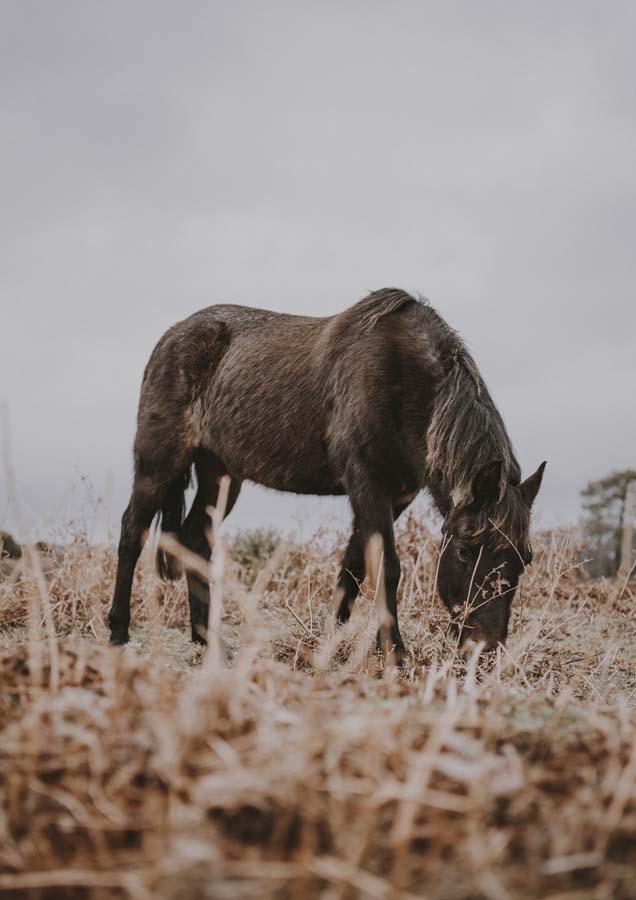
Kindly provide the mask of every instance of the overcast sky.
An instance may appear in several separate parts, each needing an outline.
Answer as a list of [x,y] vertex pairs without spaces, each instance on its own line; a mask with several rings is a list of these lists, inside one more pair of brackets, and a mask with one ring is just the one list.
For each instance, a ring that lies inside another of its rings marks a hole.
[[[1,5],[0,394],[20,510],[11,503],[6,464],[0,477],[0,527],[17,522],[44,532],[69,519],[117,526],[129,492],[136,407],[141,376],[152,346],[167,327],[205,305],[227,301],[315,315],[334,314],[375,288],[393,284],[425,295],[465,338],[498,403],[526,473],[546,457],[549,465],[537,506],[541,525],[576,520],[579,490],[587,480],[636,463],[636,302],[636,4],[629,2],[311,2],[82,2],[9,0]],[[234,523],[285,526],[343,518],[343,501],[298,500],[249,487],[232,515]],[[88,496],[105,501],[96,520]]]

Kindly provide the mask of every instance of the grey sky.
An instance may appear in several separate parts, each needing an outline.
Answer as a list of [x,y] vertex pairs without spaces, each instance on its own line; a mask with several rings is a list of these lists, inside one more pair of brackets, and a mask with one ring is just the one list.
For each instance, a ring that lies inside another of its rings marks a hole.
[[[394,284],[426,295],[468,342],[500,408],[526,472],[546,457],[550,463],[538,505],[542,524],[571,520],[578,514],[578,491],[588,478],[635,463],[636,419],[632,410],[635,378],[636,172],[636,7],[635,3],[385,2],[244,3],[32,2],[17,0],[1,4],[0,55],[2,110],[0,237],[0,400],[8,407],[13,464],[22,517],[41,529],[86,510],[82,476],[87,476],[115,524],[127,500],[138,388],[147,356],[166,327],[204,305],[227,301],[320,315],[335,313],[371,289]],[[343,502],[288,499],[252,488],[242,497],[232,518],[236,524],[295,525],[294,518],[342,517]],[[2,471],[0,526],[15,517]]]

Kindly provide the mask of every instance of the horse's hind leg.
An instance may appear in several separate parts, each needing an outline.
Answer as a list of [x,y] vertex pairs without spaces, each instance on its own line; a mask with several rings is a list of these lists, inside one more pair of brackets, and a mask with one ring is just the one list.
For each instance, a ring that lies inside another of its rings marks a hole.
[[[205,509],[209,501],[214,506],[212,498],[203,497],[200,486],[192,507],[179,533],[179,538],[182,544],[206,562],[209,560],[211,551],[208,535],[208,530],[211,525],[210,518]],[[191,634],[193,642],[204,644],[207,627],[209,603],[210,599],[208,581],[200,574],[186,567],[186,575],[191,624]]]
[[[211,524],[210,517],[207,511],[208,506],[216,506],[221,478],[226,474],[225,469],[220,460],[207,453],[204,464],[200,459],[195,463],[198,481],[198,489],[191,509],[179,532],[180,540],[187,548],[207,562],[212,554],[208,535]],[[210,602],[209,583],[199,572],[187,569],[186,573],[191,621],[192,641],[205,645]],[[224,515],[229,515],[238,497],[241,485],[236,479],[232,479]]]
[[115,591],[112,605],[108,617],[111,631],[110,642],[118,645],[125,644],[129,639],[130,607],[130,598],[134,571],[143,546],[145,535],[155,515],[161,507],[166,491],[164,483],[148,476],[141,477],[137,474],[129,504],[122,517]]

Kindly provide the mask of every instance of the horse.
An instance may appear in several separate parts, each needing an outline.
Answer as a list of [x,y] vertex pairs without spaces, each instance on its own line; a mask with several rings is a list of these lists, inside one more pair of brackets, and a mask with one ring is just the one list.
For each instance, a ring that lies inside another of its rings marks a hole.
[[[336,584],[334,610],[337,623],[348,621],[366,573],[373,578],[378,616],[378,648],[399,665],[406,660],[398,623],[397,593],[401,570],[394,537],[394,521],[425,488],[443,519],[443,547],[438,566],[437,588],[461,644],[468,636],[488,652],[506,641],[512,600],[522,572],[532,559],[529,532],[531,508],[541,484],[545,462],[525,482],[502,419],[470,353],[460,337],[427,301],[393,287],[373,292],[339,314],[328,317],[299,316],[236,305],[215,305],[197,312],[170,328],[155,346],[143,375],[134,448],[134,480],[129,504],[123,514],[114,597],[109,616],[112,644],[121,645],[129,640],[130,596],[134,570],[152,520],[193,553],[209,561],[209,509],[216,506],[222,479],[230,476],[225,515],[230,513],[246,480],[280,491],[314,495],[348,495],[354,521]],[[199,571],[186,570],[193,642],[206,643],[210,587]],[[160,577],[174,579],[181,573],[176,558],[160,546],[156,557]],[[186,515],[185,492],[195,474],[196,494]],[[380,549],[378,564],[369,548]]]

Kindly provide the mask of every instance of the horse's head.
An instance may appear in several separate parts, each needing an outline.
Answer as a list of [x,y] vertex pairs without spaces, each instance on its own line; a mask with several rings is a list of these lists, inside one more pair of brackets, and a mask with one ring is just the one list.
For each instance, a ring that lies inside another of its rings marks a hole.
[[452,618],[453,629],[462,644],[466,640],[484,643],[487,650],[492,650],[506,641],[511,605],[521,574],[532,559],[529,532],[531,508],[541,484],[545,463],[541,464],[536,472],[519,485],[507,483],[502,487],[502,463],[495,461],[484,466],[473,479],[470,502],[451,506],[443,526],[444,542],[438,571],[438,591]]

